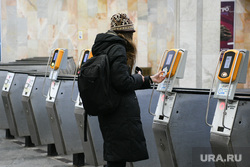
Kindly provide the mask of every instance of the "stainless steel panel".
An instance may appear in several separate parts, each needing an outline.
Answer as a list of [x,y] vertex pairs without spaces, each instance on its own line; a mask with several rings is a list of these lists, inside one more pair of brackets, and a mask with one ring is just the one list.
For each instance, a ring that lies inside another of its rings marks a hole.
[[[156,146],[155,141],[154,135],[152,127],[153,119],[154,117],[148,113],[148,109],[150,100],[151,92],[152,94],[152,89],[147,89],[143,90],[137,90],[136,93],[140,108],[141,112],[141,119],[147,146],[149,155],[149,159],[147,160],[140,161],[132,163],[137,167],[148,167],[146,166],[155,167],[160,167],[160,162]],[[159,92],[155,91],[154,92],[154,93],[151,106],[151,112],[155,112],[156,107],[159,99]]]
[[50,123],[52,131],[52,133],[54,140],[57,152],[59,153],[57,154],[67,154],[64,138],[62,132],[61,126],[60,125],[60,121],[58,117],[57,112],[55,105],[55,103],[50,102],[46,102],[46,107]]
[[90,117],[88,118],[88,122],[87,137],[88,141],[84,141],[84,109],[82,108],[76,107],[75,109],[75,113],[76,121],[78,126],[79,132],[83,147],[83,151],[85,155],[86,162],[87,164],[97,166],[102,165],[104,164],[103,157],[103,151],[102,142],[103,144],[101,133],[99,128],[99,124],[97,118],[98,117]]
[[154,122],[153,124],[154,136],[155,134],[156,145],[158,150],[158,154],[160,159],[161,167],[176,167],[178,166],[176,160],[174,151],[171,137],[169,132],[169,128],[168,125],[165,125],[159,122]]
[[19,136],[17,129],[16,121],[15,120],[13,111],[9,95],[9,92],[2,91],[2,93],[1,94],[4,106],[7,119],[8,122],[11,135],[15,136]]
[[[74,103],[71,99],[71,95],[73,82],[72,80],[62,80],[60,86],[55,102],[56,103],[48,102],[46,103],[48,113],[51,118],[50,120],[52,128],[52,132],[54,137],[55,143],[58,153],[64,154],[79,153],[83,152],[83,149],[81,141],[79,132],[77,128],[76,120],[74,114]],[[73,92],[73,97],[77,97],[78,90],[77,86],[75,86]],[[57,138],[60,138],[60,144],[57,144]],[[59,150],[64,150],[64,152],[63,152]]]
[[13,112],[13,116],[16,122],[18,134],[18,136],[28,136],[30,135],[25,114],[21,100],[22,100],[22,92],[28,75],[26,74],[20,74],[16,73],[11,87],[9,93],[10,99],[12,106]]
[[[234,154],[232,146],[230,139],[231,138],[227,136],[223,136],[219,134],[211,133],[210,138],[210,140],[212,152],[215,156],[216,157],[221,156],[223,160],[225,160],[227,159],[227,155],[229,154],[233,155]],[[216,167],[221,167],[225,166],[230,167],[237,167],[236,163],[234,162],[225,162],[219,161],[214,163]]]
[[[37,145],[41,145],[50,144],[54,143],[54,139],[53,137],[51,128],[50,123],[46,109],[46,102],[45,98],[42,94],[42,90],[44,79],[44,77],[38,76],[37,76],[31,92],[30,97],[24,102],[23,100],[23,104],[27,106],[23,106],[30,110],[29,111],[26,115],[31,136],[33,143]],[[44,88],[44,90],[48,90],[49,85],[50,81],[46,80]]]
[[11,134],[15,136],[29,136],[29,132],[26,119],[21,100],[22,98],[22,92],[26,81],[27,75],[28,74],[15,74],[15,76],[13,80],[10,88],[8,92],[2,92],[3,103],[4,103],[6,115],[7,115],[8,122],[10,129]]
[[[218,156],[222,156],[222,159],[227,161],[223,162],[219,161],[215,163],[217,167],[223,166],[236,167],[244,167],[249,166],[250,162],[250,141],[249,143],[250,135],[250,115],[249,111],[250,105],[250,101],[247,101],[243,99],[239,101],[238,109],[234,120],[233,121],[233,126],[231,135],[227,137],[222,135],[218,134],[211,133],[210,139],[211,145],[213,152],[214,155]],[[227,158],[231,156],[233,156],[233,157],[236,161],[232,162],[231,159]]]
[[[36,77],[36,81],[35,81],[33,89],[31,93],[30,100],[31,98],[31,103],[33,107],[34,116],[37,126],[38,131],[40,138],[41,144],[50,144],[54,143],[54,139],[53,137],[49,119],[46,108],[46,102],[45,98],[42,94],[42,86],[44,79],[44,77]],[[46,80],[44,88],[46,90],[48,90],[50,82]]]
[[30,98],[28,97],[22,97],[23,108],[25,112],[28,126],[30,134],[31,139],[34,144],[37,145],[41,145],[41,143],[37,128],[37,125],[35,121],[33,120],[35,120],[34,115],[32,111],[33,110],[32,107],[30,100]]
[[[0,129],[9,129],[9,127],[6,114],[5,111],[3,102],[2,97],[1,95],[0,98]],[[6,71],[0,71],[0,87],[1,89],[3,85],[8,72]]]
[[[181,167],[191,167],[195,166],[196,161],[201,160],[193,158],[194,154],[194,150],[197,149],[207,150],[207,153],[212,153],[209,140],[210,127],[205,124],[205,116],[208,98],[208,94],[202,94],[178,93],[177,97],[171,118],[169,126],[176,157],[178,166]],[[217,100],[212,97],[210,101],[210,106],[208,118],[208,122],[212,122],[212,118],[214,114],[215,109]],[[202,165],[204,166],[211,167],[215,164],[211,163],[206,163]],[[195,158],[200,158],[199,156]]]
[[[167,145],[171,144],[168,136],[172,138],[172,145],[177,163],[177,167],[190,167],[197,166],[195,162],[200,160],[200,154],[198,157],[195,151],[197,149],[199,151],[206,150],[207,153],[212,153],[209,140],[210,127],[205,124],[205,115],[207,104],[208,94],[199,93],[195,93],[190,91],[191,92],[177,92],[176,99],[168,126],[169,130],[169,135],[165,132],[168,132],[167,127],[158,127],[161,125],[153,125],[157,127],[155,132],[156,136],[156,140],[158,147],[162,150],[162,145],[168,146]],[[213,116],[217,100],[211,99],[210,104],[210,113],[208,117],[208,121],[212,123],[212,116]],[[206,163],[202,166],[212,167],[215,165],[212,163]],[[162,163],[163,162],[165,166],[166,164],[164,155],[160,157]],[[171,149],[165,149],[170,151],[164,154],[171,154]],[[158,141],[157,139],[162,139]],[[165,153],[161,151],[159,152]]]

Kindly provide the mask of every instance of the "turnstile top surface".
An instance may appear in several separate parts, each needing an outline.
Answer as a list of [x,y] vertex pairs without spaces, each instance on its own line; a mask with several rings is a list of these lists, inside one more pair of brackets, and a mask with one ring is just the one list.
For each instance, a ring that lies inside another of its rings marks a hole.
[[[210,90],[208,89],[191,88],[175,88],[174,87],[173,92],[187,94],[206,94],[208,95]],[[249,101],[250,99],[250,89],[237,89],[235,95],[235,100],[244,100]],[[211,92],[211,95],[214,95],[214,92]]]

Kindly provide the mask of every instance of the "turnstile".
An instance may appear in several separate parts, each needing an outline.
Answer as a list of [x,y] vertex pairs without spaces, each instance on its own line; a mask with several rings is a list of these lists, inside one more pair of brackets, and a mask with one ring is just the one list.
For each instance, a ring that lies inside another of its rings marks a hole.
[[[243,97],[234,98],[236,89],[238,83],[245,83],[248,69],[249,51],[242,49],[237,50],[233,48],[232,50],[228,50],[223,53],[223,57],[221,63],[218,60],[218,65],[220,65],[219,71],[215,73],[214,77],[217,76],[218,80],[217,86],[215,91],[214,98],[218,99],[212,124],[210,124],[206,121],[207,125],[211,126],[210,137],[210,141],[213,153],[210,157],[217,167],[227,166],[230,167],[242,167],[249,166],[250,162],[249,155],[250,157],[250,144],[249,140],[250,132],[250,122],[248,121],[250,117],[249,108],[249,96],[242,94]],[[208,106],[209,108],[209,101]]]
[[14,136],[18,137],[25,136],[29,136],[30,134],[28,128],[26,119],[21,100],[22,100],[22,91],[23,89],[28,75],[24,73],[10,72],[7,75],[5,82],[2,89],[2,98],[7,118],[11,134]]
[[[42,92],[43,86],[46,91],[49,87],[50,82],[48,79],[44,84],[44,74],[38,74],[36,75],[29,75],[26,80],[25,86],[22,93],[22,102],[24,109],[31,138],[32,142],[36,145],[40,145],[53,144],[54,142],[48,116],[46,109],[46,97],[43,96]],[[42,85],[45,84],[44,86]]]
[[[9,79],[6,80],[7,72],[9,70],[14,71],[11,73],[20,73],[18,74],[14,74],[15,83],[12,86],[12,82],[10,83],[6,83],[7,89],[3,88],[1,98],[5,98],[0,101],[0,105],[4,100],[4,104],[0,106],[0,129],[6,129],[6,133],[9,127],[11,132],[15,136],[19,136],[18,132],[20,131],[21,136],[29,134],[27,128],[27,124],[24,116],[24,112],[18,112],[18,110],[22,111],[22,107],[20,99],[20,94],[23,90],[25,84],[24,80],[26,80],[29,73],[39,73],[47,71],[46,68],[48,57],[34,57],[36,58],[31,58],[19,60],[15,62],[5,63],[0,63],[0,83],[3,83],[1,86],[5,86],[4,85],[4,82],[8,82]],[[67,59],[67,68],[61,71],[60,70],[60,74],[66,73],[67,74],[73,74],[75,70],[75,64],[72,57]],[[17,109],[17,111],[12,112],[13,109]],[[5,108],[8,113],[5,113]],[[20,123],[22,126],[18,126]],[[8,115],[8,119],[6,115],[6,114]]]
[[96,117],[90,117],[88,118],[87,127],[87,141],[84,141],[84,116],[85,110],[84,110],[80,96],[78,95],[76,100],[75,109],[75,116],[77,124],[79,131],[80,136],[84,151],[85,156],[86,164],[97,166],[102,165],[104,164],[103,157],[103,141],[99,126],[98,118]]
[[[157,118],[160,121],[156,121],[156,116],[154,119],[153,128],[157,150],[161,164],[161,167],[166,167],[174,165],[180,167],[196,167],[196,161],[198,161],[200,157],[197,157],[196,150],[205,150],[209,153],[211,153],[211,149],[209,141],[209,129],[201,118],[205,117],[205,112],[207,99],[209,94],[209,90],[197,89],[175,88],[174,87],[173,92],[176,93],[175,100],[172,111],[167,123],[164,123],[160,118],[158,114]],[[216,104],[216,101],[212,99],[210,103],[210,108],[211,112],[207,119],[211,121],[213,114],[213,110]],[[213,167],[213,163],[210,163],[202,165],[208,167]],[[161,109],[162,105],[158,102],[157,108]],[[160,96],[158,101],[163,101],[164,97]]]
[[162,83],[158,84],[157,90],[160,91],[160,94],[155,114],[148,112],[154,116],[153,127],[154,135],[156,139],[156,144],[162,147],[157,147],[160,160],[162,167],[178,167],[176,160],[175,152],[173,146],[171,137],[169,124],[175,103],[177,94],[174,92],[172,90],[175,83],[176,79],[180,79],[184,77],[184,72],[187,56],[187,51],[183,49],[171,49],[166,52],[161,61],[160,66],[160,70],[163,71],[166,77]]
[[[2,99],[2,95],[0,98],[0,129],[9,129],[9,127],[5,111],[3,100]],[[0,86],[3,86],[7,75],[8,71],[0,71]]]
[[[216,167],[221,167],[225,166],[232,167],[244,167],[249,166],[250,162],[250,144],[249,140],[250,132],[250,115],[249,111],[250,105],[250,98],[249,93],[246,95],[242,95],[242,97],[236,98],[235,99],[235,100],[239,100],[237,110],[237,112],[234,119],[233,120],[233,127],[232,127],[230,136],[223,135],[216,133],[211,132],[210,137],[210,141],[213,155],[212,153],[210,156]],[[222,132],[221,129],[216,129],[220,132]],[[204,156],[205,161],[209,161]]]
[[56,147],[58,153],[63,154],[82,153],[83,149],[81,141],[74,114],[74,103],[71,99],[71,95],[72,91],[73,91],[73,96],[76,97],[78,92],[77,86],[72,90],[73,80],[73,76],[69,77],[65,76],[59,76],[57,80],[53,80],[49,89],[47,96],[46,103],[46,107],[48,115],[52,130],[52,132]]

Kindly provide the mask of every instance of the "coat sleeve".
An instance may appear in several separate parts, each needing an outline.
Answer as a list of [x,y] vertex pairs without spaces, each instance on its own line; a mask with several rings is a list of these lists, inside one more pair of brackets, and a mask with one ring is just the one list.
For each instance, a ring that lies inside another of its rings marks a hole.
[[143,84],[140,89],[147,89],[151,88],[150,82],[150,78],[149,77],[151,76],[146,76],[145,75]]
[[143,84],[142,76],[138,74],[130,75],[128,70],[126,52],[125,47],[121,46],[115,46],[115,47],[111,49],[109,53],[111,64],[111,69],[110,73],[111,77],[111,83],[112,85],[117,91],[122,92],[132,91],[141,88]]

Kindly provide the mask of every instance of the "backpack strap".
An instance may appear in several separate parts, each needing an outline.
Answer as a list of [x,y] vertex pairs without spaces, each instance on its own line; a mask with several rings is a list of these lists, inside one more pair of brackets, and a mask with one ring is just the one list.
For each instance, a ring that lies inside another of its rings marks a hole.
[[88,115],[86,111],[84,114],[84,142],[87,142],[87,131],[88,119]]

